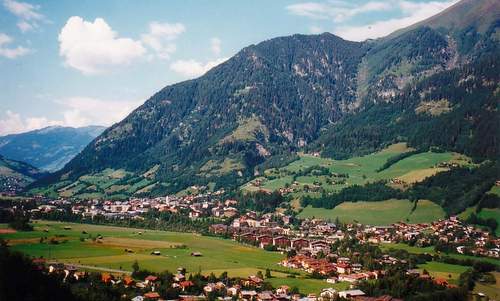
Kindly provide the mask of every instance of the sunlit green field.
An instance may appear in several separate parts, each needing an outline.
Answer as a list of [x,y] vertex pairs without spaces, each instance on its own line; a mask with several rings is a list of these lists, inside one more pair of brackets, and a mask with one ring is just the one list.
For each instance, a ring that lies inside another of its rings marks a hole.
[[469,159],[462,155],[456,153],[448,152],[439,153],[429,152],[419,153],[403,159],[397,162],[385,170],[378,172],[377,171],[388,159],[400,154],[412,150],[404,143],[401,143],[392,145],[381,151],[361,157],[356,157],[345,160],[336,160],[325,158],[315,157],[308,155],[301,155],[299,159],[281,168],[275,168],[266,170],[263,176],[258,178],[263,183],[258,187],[252,184],[255,180],[241,187],[245,190],[252,191],[258,189],[277,190],[293,183],[293,174],[313,166],[319,166],[328,168],[332,173],[343,174],[348,174],[349,176],[344,184],[334,183],[327,182],[339,180],[334,177],[323,175],[311,175],[299,176],[295,179],[298,184],[295,188],[299,190],[298,196],[304,193],[303,190],[305,185],[311,187],[315,182],[321,186],[325,191],[338,191],[346,187],[357,184],[361,185],[370,182],[381,180],[386,180],[398,178],[409,184],[421,181],[425,178],[448,169],[435,167],[442,162],[454,162],[463,165],[469,164]]
[[[425,253],[432,254],[436,254],[433,247],[427,247],[423,248],[412,246],[406,244],[400,243],[385,243],[380,245],[382,250],[394,249],[398,249],[405,250],[410,253],[415,254],[421,254]],[[500,265],[500,259],[491,258],[485,257],[479,257],[467,255],[452,253],[447,254],[442,254],[447,256],[459,259],[470,259],[489,262],[495,264]]]
[[446,279],[449,283],[454,284],[458,284],[459,275],[469,269],[469,267],[438,262],[431,261],[418,266],[421,271],[427,270],[432,277],[437,278],[441,278]]
[[445,214],[441,207],[429,201],[425,200],[419,201],[416,210],[412,212],[413,203],[407,200],[388,200],[377,202],[345,202],[332,209],[316,208],[309,206],[303,209],[299,216],[300,218],[313,217],[334,220],[337,218],[343,222],[349,222],[356,221],[364,224],[379,225],[386,225],[401,221],[405,222],[416,223],[430,222],[444,217]]
[[[133,262],[137,260],[141,268],[159,272],[165,270],[174,271],[179,267],[184,267],[190,272],[200,272],[204,274],[214,273],[218,275],[225,271],[232,277],[246,277],[269,268],[279,271],[273,271],[272,283],[279,285],[283,279],[283,284],[289,283],[291,278],[285,278],[290,270],[276,265],[285,256],[276,252],[270,252],[229,240],[219,238],[202,236],[190,233],[182,233],[93,225],[64,223],[45,221],[35,221],[35,231],[0,234],[0,237],[7,240],[13,249],[34,257],[43,257],[62,262],[131,271]],[[305,274],[301,273],[295,281],[304,281],[305,286],[300,286],[301,292],[308,293],[312,292],[319,293],[318,288],[331,287],[325,281],[310,279],[304,279]],[[47,242],[40,243],[40,237],[54,238],[58,240],[59,244],[51,244]],[[102,244],[88,237],[95,237],[99,235],[103,236]],[[199,257],[190,256],[192,252],[201,252],[203,256]],[[156,250],[161,251],[160,257],[150,253]],[[133,253],[124,252],[126,248],[133,250]],[[70,226],[71,230],[65,230],[64,226]],[[7,228],[4,223],[0,228]]]
[[[489,219],[491,218],[496,219],[497,223],[500,225],[500,209],[498,208],[482,208],[480,212],[476,213],[476,208],[475,206],[468,208],[461,213],[459,215],[460,218],[464,220],[468,218],[472,213],[475,213],[479,217],[485,219]],[[495,230],[495,235],[500,238],[500,226]]]

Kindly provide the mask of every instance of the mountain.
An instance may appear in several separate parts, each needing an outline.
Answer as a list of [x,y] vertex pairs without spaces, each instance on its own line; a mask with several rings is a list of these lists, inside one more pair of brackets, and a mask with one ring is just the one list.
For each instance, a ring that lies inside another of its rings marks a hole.
[[[211,187],[236,187],[268,167],[282,165],[294,159],[295,151],[318,150],[325,156],[344,157],[371,152],[394,142],[407,141],[414,148],[436,146],[452,150],[460,150],[478,159],[493,158],[498,154],[498,142],[495,137],[498,91],[498,73],[499,3],[491,0],[473,1],[464,0],[436,17],[381,39],[362,42],[350,42],[328,33],[317,35],[297,35],[277,38],[246,47],[226,62],[212,69],[200,78],[165,87],[122,121],[107,129],[61,170],[33,186],[37,189],[67,196],[82,195],[92,197],[105,195],[160,194],[176,192],[191,185],[207,185]],[[481,143],[480,138],[487,130],[491,141]],[[460,27],[455,26],[454,20],[461,20]]]
[[40,171],[36,168],[30,165],[23,162],[7,159],[0,155],[0,192],[15,192],[20,190],[37,179],[39,179],[46,174]]
[[26,162],[40,169],[53,172],[60,169],[83,149],[87,144],[104,131],[105,127],[97,126],[90,126],[77,128],[69,127],[53,126],[18,134],[13,134],[0,137],[0,154],[10,159]]
[[500,157],[499,148],[498,86],[500,43],[500,2],[488,0],[474,1],[465,0],[459,2],[441,13],[414,25],[396,32],[373,43],[367,52],[360,67],[358,95],[363,103],[359,110],[326,130],[313,148],[323,151],[324,155],[340,158],[370,153],[385,145],[404,140],[418,148],[425,148],[433,145],[467,154],[479,160]]

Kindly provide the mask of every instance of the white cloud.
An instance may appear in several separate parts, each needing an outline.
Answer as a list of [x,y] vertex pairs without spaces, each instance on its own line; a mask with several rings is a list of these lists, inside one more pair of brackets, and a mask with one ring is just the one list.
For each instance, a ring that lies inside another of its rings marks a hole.
[[128,114],[142,103],[142,101],[116,100],[104,100],[96,98],[76,96],[78,97],[71,97],[57,101],[57,103],[63,106],[63,124],[71,126],[100,125],[104,125],[108,126],[125,118]]
[[23,117],[18,113],[7,110],[3,118],[0,118],[0,135],[19,133],[54,125],[78,127],[90,125],[102,125],[109,126],[123,119],[138,106],[142,104],[142,101],[112,100],[105,100],[88,97],[70,97],[56,101],[62,108],[61,113],[61,117],[57,119],[50,119],[44,116],[30,117]]
[[11,59],[14,59],[21,56],[25,55],[31,52],[31,50],[27,48],[20,46],[14,47],[16,48],[10,48],[6,45],[12,43],[13,39],[9,36],[3,33],[0,33],[0,56]]
[[211,42],[211,51],[212,51],[214,55],[219,56],[221,52],[221,40],[219,38],[215,37],[213,38],[212,38],[210,42]]
[[47,21],[44,15],[38,12],[41,7],[37,5],[33,5],[29,3],[11,0],[4,0],[3,3],[4,7],[11,13],[18,17],[21,20],[16,24],[22,32],[30,31],[38,27],[39,21]]
[[338,23],[349,19],[357,15],[369,12],[378,11],[384,11],[392,9],[392,5],[387,1],[371,1],[361,5],[356,5],[348,1],[329,1],[324,3],[314,2],[308,2],[293,4],[286,7],[287,10],[292,14],[307,17],[314,19],[330,19]]
[[200,76],[204,74],[209,70],[214,67],[222,63],[229,58],[220,58],[206,63],[199,62],[193,59],[185,60],[178,60],[174,62],[170,65],[170,69],[182,75],[187,78],[195,78]]
[[399,29],[406,27],[430,17],[442,11],[459,1],[457,0],[451,0],[443,2],[434,1],[428,2],[420,2],[416,3],[407,1],[396,1],[395,3],[402,12],[403,16],[399,18],[393,18],[388,20],[384,20],[361,26],[343,26],[337,27],[334,33],[346,39],[356,41],[362,41],[371,38],[377,38],[385,36]]
[[309,32],[313,34],[319,34],[324,32],[323,28],[319,26],[314,26],[314,25],[309,27]]
[[169,59],[171,54],[176,51],[176,46],[173,41],[181,34],[186,30],[184,25],[180,23],[167,23],[151,22],[149,25],[149,33],[141,35],[141,39],[143,43],[149,47],[155,52],[157,57],[161,59]]
[[3,135],[15,133],[19,133],[41,128],[48,126],[55,125],[62,125],[62,121],[57,121],[49,120],[44,117],[39,117],[23,118],[17,113],[7,110],[4,118],[0,120],[0,135]]
[[95,74],[107,71],[110,67],[129,64],[144,55],[146,51],[141,42],[128,38],[119,38],[117,33],[101,18],[97,18],[92,22],[86,21],[77,16],[71,16],[63,27],[58,37],[59,43],[59,53],[63,57],[67,66],[74,68],[85,74]]

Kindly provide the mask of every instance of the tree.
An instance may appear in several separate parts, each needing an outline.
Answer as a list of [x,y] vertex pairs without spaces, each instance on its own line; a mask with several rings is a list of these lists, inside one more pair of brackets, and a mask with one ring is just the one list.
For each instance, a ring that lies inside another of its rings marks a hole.
[[258,270],[260,271],[258,271],[256,276],[262,279],[264,279],[264,277],[262,273],[262,271]]
[[133,275],[134,274],[138,272],[140,268],[137,260],[135,260],[132,266],[133,271]]
[[267,268],[265,272],[265,277],[268,278],[272,278],[271,272],[270,269]]

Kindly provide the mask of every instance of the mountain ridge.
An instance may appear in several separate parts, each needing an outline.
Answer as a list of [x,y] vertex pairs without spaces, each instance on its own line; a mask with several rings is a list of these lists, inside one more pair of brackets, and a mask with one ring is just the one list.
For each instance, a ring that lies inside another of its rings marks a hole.
[[[331,135],[332,130],[347,129],[356,116],[368,116],[371,108],[389,106],[394,118],[404,115],[406,108],[399,99],[405,95],[405,89],[431,76],[466,66],[497,51],[496,34],[500,25],[493,10],[493,21],[484,33],[471,29],[476,35],[462,36],[456,41],[457,33],[439,31],[427,26],[419,26],[387,39],[362,42],[352,42],[328,33],[317,35],[296,35],[275,38],[244,48],[229,60],[215,67],[199,78],[164,87],[123,120],[106,130],[60,171],[36,185],[40,186],[77,181],[83,176],[102,173],[105,169],[122,170],[132,174],[120,180],[121,189],[128,191],[129,186],[145,181],[144,173],[148,175],[148,194],[174,193],[190,185],[205,185],[213,183],[214,187],[236,187],[263,170],[260,165],[281,164],[309,145],[325,145],[315,143],[316,139],[333,142],[324,153],[333,156],[337,153],[347,154],[346,150],[375,150],[390,142],[368,135],[362,136],[372,140],[360,144],[350,142],[344,137]],[[458,16],[456,8],[447,10],[441,17]],[[450,135],[451,143],[441,143],[443,147],[456,147],[456,139]],[[428,103],[412,98],[426,106],[436,107],[435,99]],[[364,130],[361,122],[352,128],[353,132]],[[432,116],[433,122],[441,124],[445,119]],[[449,112],[445,102],[441,102],[443,112]],[[490,1],[477,1],[477,8]],[[406,131],[396,125],[394,131]],[[469,140],[459,140],[465,143],[474,143]],[[397,134],[388,140],[397,140]],[[383,112],[385,118],[392,115]]]
[[10,159],[26,162],[38,168],[48,171],[55,171],[61,168],[70,160],[80,152],[87,144],[101,133],[106,128],[101,126],[70,127],[56,126],[50,126],[44,128],[21,133],[5,135],[0,137],[0,154]]

